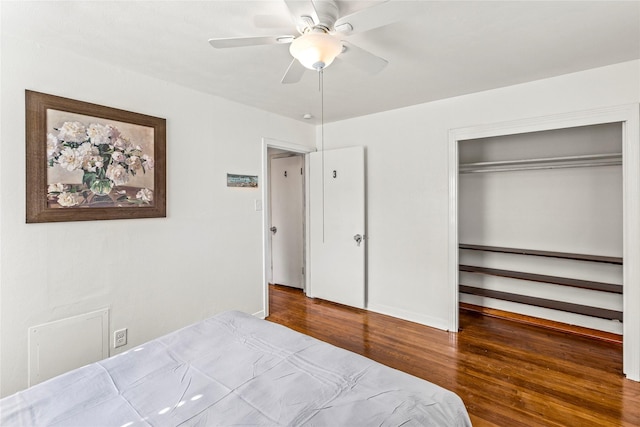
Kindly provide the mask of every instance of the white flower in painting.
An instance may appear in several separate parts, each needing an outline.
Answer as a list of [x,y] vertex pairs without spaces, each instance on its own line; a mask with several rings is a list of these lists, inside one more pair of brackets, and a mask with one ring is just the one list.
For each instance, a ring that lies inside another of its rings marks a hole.
[[90,124],[87,130],[87,134],[91,140],[92,145],[102,145],[110,143],[111,134],[111,130],[109,127],[99,124]]
[[154,160],[149,155],[145,154],[141,157],[141,158],[143,162],[143,166],[145,170],[148,170],[153,168],[154,166]]
[[146,203],[150,203],[152,201],[153,197],[153,193],[150,189],[144,188],[137,192],[136,197],[137,199],[142,201]]
[[98,156],[99,152],[97,148],[90,143],[86,142],[79,146],[76,150],[78,154],[82,161],[82,169],[87,171],[94,172],[96,171],[96,162],[102,160],[102,157]]
[[48,189],[48,193],[62,193],[64,190],[64,185],[61,183],[57,183],[53,184],[49,184]]
[[131,156],[124,162],[128,165],[130,170],[135,172],[139,171],[142,167],[142,164],[139,157],[137,156]]
[[115,165],[109,165],[106,172],[106,177],[112,181],[113,181],[114,185],[123,185],[128,182],[129,176],[127,171],[122,165],[119,164]]
[[109,123],[106,127],[109,133],[112,142],[113,141],[114,141],[121,137],[120,131],[114,126],[110,124]]
[[79,155],[88,157],[90,156],[99,154],[99,152],[97,148],[90,143],[88,142],[81,144],[77,149]]
[[118,150],[123,151],[127,150],[130,146],[131,145],[129,141],[126,138],[122,137],[118,137],[114,142],[113,144],[114,148]]
[[65,122],[59,130],[58,139],[67,142],[74,142],[78,143],[83,142],[87,140],[86,126],[79,122]]
[[69,207],[74,206],[79,204],[79,202],[76,193],[75,193],[64,192],[59,195],[57,200],[60,205],[65,207]]
[[51,133],[47,133],[47,158],[50,159],[55,157],[60,152],[61,146],[60,142],[56,136]]
[[101,156],[86,156],[88,157],[84,157],[83,162],[82,169],[89,172],[95,172],[103,166],[103,161]]
[[114,151],[114,154],[113,152],[112,157],[113,161],[118,162],[123,162],[125,161],[125,157],[123,153],[119,151]]
[[73,171],[78,169],[82,167],[83,160],[83,156],[75,149],[68,147],[61,151],[58,161],[61,167],[69,171]]

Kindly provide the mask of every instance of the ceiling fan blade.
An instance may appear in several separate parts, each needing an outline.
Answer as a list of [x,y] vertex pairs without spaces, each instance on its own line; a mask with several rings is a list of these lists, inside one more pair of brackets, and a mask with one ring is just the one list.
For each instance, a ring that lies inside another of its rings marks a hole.
[[[284,0],[286,5],[290,12],[293,21],[301,33],[305,28],[317,24],[319,20],[317,12],[311,0]],[[312,23],[307,19],[305,17],[311,18]]]
[[299,61],[295,59],[293,59],[283,77],[280,83],[287,84],[296,83],[300,81],[306,69],[305,67],[301,65]]
[[261,45],[278,44],[291,43],[295,37],[291,35],[282,35],[278,36],[268,36],[248,37],[226,38],[213,38],[208,40],[211,45],[215,48],[229,48]]
[[377,74],[388,65],[388,61],[350,43],[346,41],[342,41],[344,50],[338,57],[352,65],[370,74]]
[[376,28],[396,22],[409,15],[409,11],[404,6],[408,6],[404,2],[388,1],[378,4],[342,17],[335,21],[334,29],[338,32],[345,34],[352,34],[364,32]]

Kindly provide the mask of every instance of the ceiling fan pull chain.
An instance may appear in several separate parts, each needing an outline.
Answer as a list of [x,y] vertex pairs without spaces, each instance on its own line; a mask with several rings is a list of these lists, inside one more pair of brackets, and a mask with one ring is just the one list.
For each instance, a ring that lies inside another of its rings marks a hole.
[[319,83],[319,87],[321,102],[321,162],[322,194],[322,224],[323,244],[325,241],[325,168],[324,163],[325,159],[324,146],[324,93],[323,68],[318,70]]

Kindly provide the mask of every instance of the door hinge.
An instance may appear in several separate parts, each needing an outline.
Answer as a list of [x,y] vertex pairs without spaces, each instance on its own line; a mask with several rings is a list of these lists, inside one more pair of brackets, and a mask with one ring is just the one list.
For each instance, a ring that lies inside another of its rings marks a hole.
[[300,169],[300,174],[303,175],[303,168]]
[[306,274],[305,273],[305,267],[303,266],[301,270],[302,270],[302,275]]

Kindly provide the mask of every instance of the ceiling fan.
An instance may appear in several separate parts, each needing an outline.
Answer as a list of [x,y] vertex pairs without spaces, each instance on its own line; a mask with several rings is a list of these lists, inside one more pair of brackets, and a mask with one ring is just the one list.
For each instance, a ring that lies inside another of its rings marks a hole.
[[345,16],[340,16],[339,8],[335,0],[284,0],[299,36],[287,35],[224,38],[213,38],[208,41],[214,48],[228,48],[274,44],[290,44],[290,52],[294,58],[290,64],[282,79],[282,83],[296,83],[301,79],[306,69],[319,71],[329,66],[338,55],[346,61],[368,73],[375,74],[379,72],[387,65],[388,61],[344,40],[343,37],[362,32],[389,24],[400,18],[397,8],[393,8],[391,2],[386,1]]

